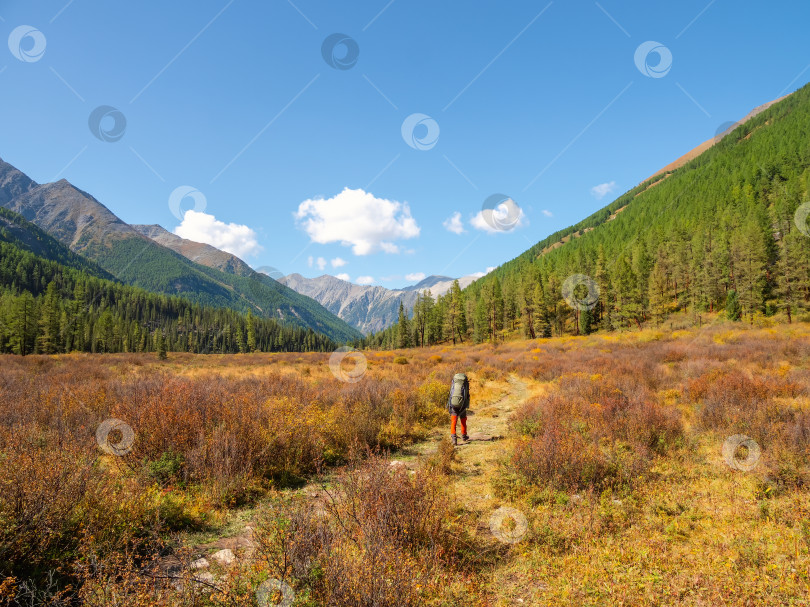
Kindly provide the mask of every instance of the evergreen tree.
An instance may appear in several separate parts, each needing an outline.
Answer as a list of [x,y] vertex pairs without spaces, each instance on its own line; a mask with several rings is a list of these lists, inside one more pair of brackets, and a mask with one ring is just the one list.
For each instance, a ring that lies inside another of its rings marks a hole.
[[398,326],[398,335],[397,348],[406,348],[410,345],[409,324],[407,316],[404,310],[404,307],[401,299],[399,305]]
[[736,290],[730,289],[727,295],[725,311],[726,309],[726,316],[729,320],[736,321],[741,320],[742,310]]

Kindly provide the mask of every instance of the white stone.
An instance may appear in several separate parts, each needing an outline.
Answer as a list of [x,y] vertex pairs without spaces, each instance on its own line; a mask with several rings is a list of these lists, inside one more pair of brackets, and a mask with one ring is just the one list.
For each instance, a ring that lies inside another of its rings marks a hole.
[[232,550],[230,549],[223,549],[211,555],[211,559],[212,558],[216,560],[223,565],[228,566],[232,565],[235,562],[236,558]]

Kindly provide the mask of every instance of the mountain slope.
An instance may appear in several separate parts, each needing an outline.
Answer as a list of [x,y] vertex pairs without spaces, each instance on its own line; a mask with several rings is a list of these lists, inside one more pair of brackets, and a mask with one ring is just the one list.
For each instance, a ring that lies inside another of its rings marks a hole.
[[174,234],[155,224],[151,225],[138,225],[132,224],[132,228],[142,235],[182,255],[195,263],[220,270],[227,273],[247,277],[253,277],[256,272],[245,262],[236,256],[204,243],[199,243],[185,239]]
[[[316,300],[333,313],[366,334],[379,332],[397,322],[400,300],[406,310],[411,311],[419,293],[429,289],[434,297],[449,291],[454,279],[441,276],[430,276],[416,284],[402,289],[394,290],[379,286],[357,285],[329,275],[308,279],[296,273],[280,278],[281,282],[298,292]],[[474,281],[475,277],[464,277],[458,280],[462,288]]]
[[268,277],[254,272],[250,275],[241,276],[198,264],[144,236],[116,216],[97,200],[64,180],[55,183],[40,185],[30,180],[12,166],[0,160],[0,205],[18,213],[59,240],[73,251],[86,257],[123,282],[149,291],[181,296],[196,303],[230,308],[244,312],[251,311],[260,316],[278,319],[315,330],[341,342],[358,338],[359,332],[330,313],[316,302],[287,288]]
[[6,242],[18,248],[43,258],[57,262],[63,266],[79,270],[91,276],[114,281],[114,277],[95,263],[75,253],[41,229],[18,214],[8,209],[0,207],[0,242]]
[[[575,225],[551,235],[465,290],[469,318],[473,318],[478,338],[485,339],[510,327],[518,327],[527,335],[586,332],[597,325],[607,329],[638,327],[649,321],[660,322],[674,312],[689,312],[696,323],[701,312],[724,309],[729,301],[731,318],[741,315],[752,322],[761,315],[783,314],[787,320],[810,309],[810,239],[796,218],[799,206],[810,198],[810,87],[805,86],[732,130],[717,143],[671,172],[661,173],[620,196],[609,205]],[[562,287],[567,279],[582,282],[578,275],[592,277],[593,307],[565,304]]]
[[785,96],[761,105],[755,108],[739,121],[729,125],[727,129],[719,133],[713,138],[702,143],[652,175],[649,179],[652,179],[663,173],[669,173],[680,167],[701,154],[717,143],[739,126],[747,122],[772,106],[787,97]]

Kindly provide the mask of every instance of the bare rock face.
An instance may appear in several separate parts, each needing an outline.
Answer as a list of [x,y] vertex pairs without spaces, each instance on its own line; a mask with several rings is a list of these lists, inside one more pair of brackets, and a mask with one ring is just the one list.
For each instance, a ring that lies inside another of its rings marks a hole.
[[[433,297],[444,294],[452,288],[453,278],[442,276],[429,276],[416,284],[402,289],[390,289],[380,286],[358,285],[327,274],[311,279],[295,273],[282,278],[278,281],[303,295],[313,298],[331,312],[365,334],[375,333],[397,323],[400,300],[407,311],[412,309],[419,294],[429,290]],[[471,275],[458,279],[462,289],[475,280]]]
[[190,570],[208,569],[210,565],[209,561],[203,557],[192,562],[189,566]]

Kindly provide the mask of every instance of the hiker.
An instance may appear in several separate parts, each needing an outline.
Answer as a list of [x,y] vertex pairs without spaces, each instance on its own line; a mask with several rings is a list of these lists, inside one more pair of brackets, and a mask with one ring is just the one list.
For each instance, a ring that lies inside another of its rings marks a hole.
[[451,437],[453,445],[456,446],[458,442],[456,431],[457,422],[460,418],[462,431],[462,438],[465,442],[469,441],[467,430],[467,412],[470,401],[469,382],[467,376],[463,373],[456,373],[453,377],[450,389],[450,394],[448,402],[448,410],[451,416]]

